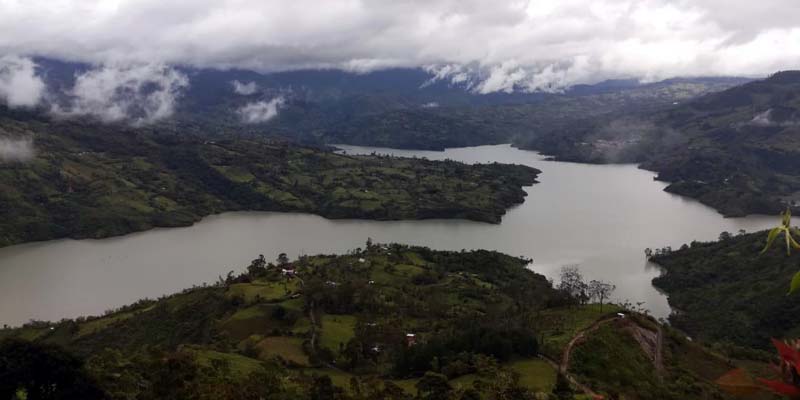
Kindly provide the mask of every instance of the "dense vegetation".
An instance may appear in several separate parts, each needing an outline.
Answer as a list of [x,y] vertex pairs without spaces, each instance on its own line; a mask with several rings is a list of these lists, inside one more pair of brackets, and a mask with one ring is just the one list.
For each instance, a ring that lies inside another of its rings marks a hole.
[[529,167],[494,164],[473,166],[450,161],[439,162],[378,156],[349,156],[257,137],[231,136],[220,138],[169,134],[155,129],[138,129],[113,125],[101,125],[91,121],[52,121],[25,114],[0,111],[0,137],[32,138],[36,156],[26,162],[0,163],[0,246],[29,241],[63,237],[94,238],[118,235],[159,226],[178,226],[190,224],[209,214],[234,210],[292,211],[309,212],[332,218],[409,219],[438,218],[463,218],[497,223],[510,205],[522,202],[526,194],[522,187],[533,184],[539,171]]
[[800,334],[800,324],[795,317],[800,311],[800,300],[795,296],[787,296],[788,283],[797,271],[797,261],[779,245],[761,254],[768,233],[759,232],[751,234],[723,234],[720,241],[709,243],[694,243],[679,250],[656,256],[653,260],[664,268],[664,274],[654,280],[654,284],[668,294],[670,303],[678,312],[669,317],[673,324],[698,339],[709,342],[718,342],[723,347],[733,345],[761,349],[769,349],[771,337],[781,338],[796,337]]

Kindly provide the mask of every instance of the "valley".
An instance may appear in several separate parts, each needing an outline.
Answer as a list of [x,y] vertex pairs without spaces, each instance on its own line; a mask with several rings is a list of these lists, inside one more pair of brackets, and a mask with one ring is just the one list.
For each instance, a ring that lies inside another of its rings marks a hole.
[[794,70],[799,52],[793,4],[736,4],[727,10],[713,2],[499,2],[490,6],[474,2],[291,2],[98,2],[0,3],[0,400],[684,400],[769,400],[800,397],[799,302],[800,281],[791,211],[800,211],[800,71]]

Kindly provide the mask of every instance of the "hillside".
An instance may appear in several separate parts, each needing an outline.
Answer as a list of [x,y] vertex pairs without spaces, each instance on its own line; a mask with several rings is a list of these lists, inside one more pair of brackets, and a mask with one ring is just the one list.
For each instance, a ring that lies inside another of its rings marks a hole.
[[727,215],[742,215],[752,213],[777,213],[788,205],[795,206],[798,199],[796,194],[800,189],[800,175],[797,161],[800,151],[800,71],[779,72],[767,79],[750,83],[701,98],[684,106],[669,111],[659,123],[683,134],[686,139],[685,145],[671,149],[643,164],[644,168],[658,171],[660,179],[672,182],[667,190],[674,193],[691,196],[718,209]]
[[800,324],[796,317],[800,311],[800,297],[786,295],[791,278],[798,269],[797,254],[787,255],[784,246],[776,245],[765,253],[761,254],[768,232],[758,232],[750,234],[731,236],[719,241],[707,243],[694,242],[689,246],[665,255],[656,256],[652,260],[664,268],[664,275],[653,280],[654,285],[666,292],[670,303],[678,312],[670,317],[671,323],[698,340],[767,350],[771,349],[770,338],[792,338],[800,335]]
[[[71,370],[92,388],[110,394],[110,398],[259,398],[261,392],[280,399],[376,399],[444,398],[461,399],[490,398],[534,399],[553,392],[564,398],[583,398],[583,393],[646,399],[712,399],[727,398],[710,382],[729,369],[729,363],[651,319],[632,312],[620,319],[617,306],[578,305],[551,286],[545,278],[525,268],[528,261],[488,251],[444,252],[418,247],[369,244],[342,256],[320,255],[289,262],[282,254],[275,265],[259,257],[240,275],[231,274],[210,286],[195,287],[157,300],[144,300],[100,316],[55,322],[32,322],[22,327],[0,330],[0,346],[0,361],[16,348],[24,347],[27,353],[61,354],[65,350],[86,361]],[[642,338],[663,333],[665,338],[646,343]],[[556,378],[559,370],[566,373],[573,385]],[[673,384],[656,386],[660,379]],[[560,366],[554,359],[569,360]]]
[[678,101],[660,108],[640,109],[631,108],[624,114],[609,113],[571,122],[560,134],[535,140],[527,146],[541,150],[559,160],[598,163],[621,162],[640,163],[642,168],[658,172],[658,179],[671,183],[666,191],[695,198],[729,216],[740,216],[754,213],[775,214],[789,205],[795,208],[800,185],[797,163],[800,133],[800,71],[779,72],[766,79],[745,84],[685,101]]
[[238,210],[293,211],[314,213],[330,218],[363,218],[385,220],[437,218],[462,218],[497,223],[507,208],[524,200],[526,193],[521,187],[534,184],[539,171],[529,167],[495,164],[474,166],[448,161],[439,162],[378,156],[350,156],[253,136],[229,135],[222,137],[167,133],[154,128],[136,129],[118,125],[103,125],[88,121],[54,121],[33,115],[9,113],[0,117],[0,137],[31,142],[34,154],[30,160],[0,163],[0,246],[62,237],[97,238],[123,234],[155,227],[188,225],[209,214]]

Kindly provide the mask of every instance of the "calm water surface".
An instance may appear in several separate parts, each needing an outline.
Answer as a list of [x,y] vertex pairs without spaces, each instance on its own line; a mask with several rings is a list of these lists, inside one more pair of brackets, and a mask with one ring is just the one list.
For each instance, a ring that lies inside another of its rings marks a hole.
[[342,146],[349,153],[388,153],[437,159],[452,159],[470,163],[499,162],[525,164],[541,169],[540,183],[526,189],[529,194],[525,203],[510,210],[499,225],[465,221],[441,220],[386,222],[355,220],[328,220],[314,215],[259,212],[237,212],[208,217],[192,227],[155,230],[102,240],[60,240],[0,248],[0,324],[19,324],[34,318],[49,320],[102,313],[106,308],[121,306],[143,297],[154,297],[204,282],[210,282],[232,270],[240,271],[260,253],[274,259],[281,251],[293,256],[304,254],[339,253],[362,246],[368,237],[379,242],[399,242],[452,250],[484,248],[533,258],[532,270],[556,278],[561,265],[578,264],[587,279],[609,280],[617,285],[616,299],[643,303],[656,316],[663,317],[670,313],[666,298],[652,287],[649,281],[660,272],[644,260],[644,247],[680,246],[693,240],[714,240],[721,231],[760,230],[777,222],[774,217],[757,216],[727,220],[712,209],[691,200],[663,192],[664,183],[653,181],[654,174],[629,165],[590,165],[544,161],[540,154],[503,145],[451,149],[441,152],[412,151]]

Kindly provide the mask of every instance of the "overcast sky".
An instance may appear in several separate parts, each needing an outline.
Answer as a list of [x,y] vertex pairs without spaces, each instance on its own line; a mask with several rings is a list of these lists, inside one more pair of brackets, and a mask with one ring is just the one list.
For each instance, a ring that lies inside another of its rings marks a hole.
[[740,75],[757,76],[800,66],[800,0],[534,0],[530,1],[478,0],[363,0],[0,0],[0,56],[46,56],[99,63],[162,63],[199,66],[240,67],[265,71],[325,67],[362,71],[395,66],[426,66],[444,79],[464,79],[466,72],[483,74],[476,91],[488,92],[518,87],[534,90],[550,85],[566,85],[620,77],[634,77],[649,80],[692,75]]

